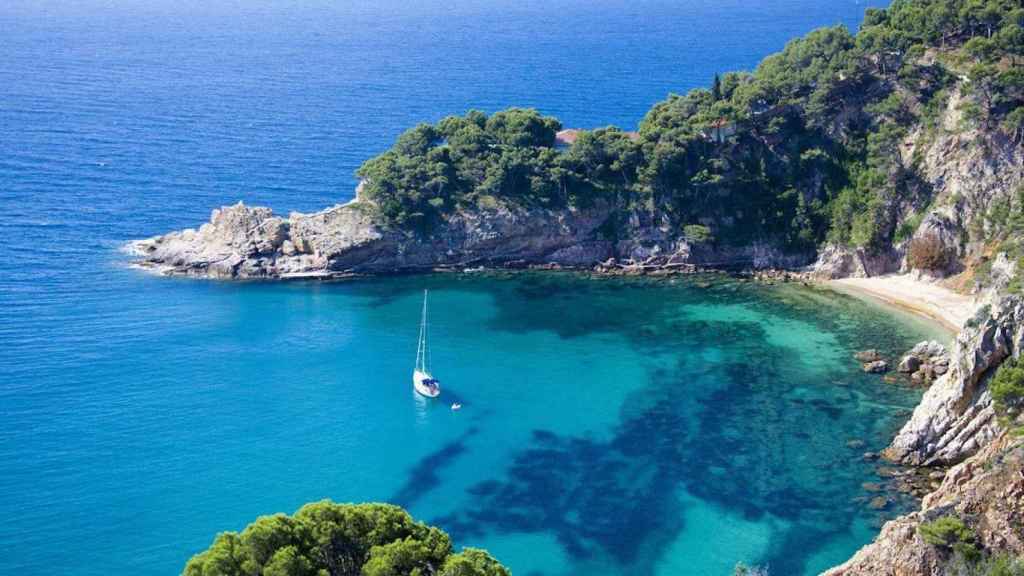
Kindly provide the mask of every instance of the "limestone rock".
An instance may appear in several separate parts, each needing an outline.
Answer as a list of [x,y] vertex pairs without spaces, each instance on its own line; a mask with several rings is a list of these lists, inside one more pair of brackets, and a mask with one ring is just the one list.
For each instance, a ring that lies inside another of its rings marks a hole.
[[863,372],[878,374],[886,372],[889,368],[888,363],[884,360],[874,360],[876,361],[867,362],[862,365]]
[[898,366],[898,371],[904,373],[913,373],[917,371],[921,364],[921,360],[912,355],[906,355],[900,362]]
[[[994,437],[998,429],[986,384],[991,369],[1011,355],[1019,355],[1024,334],[1024,301],[1014,295],[991,302],[989,314],[980,316],[979,322],[965,328],[958,336],[953,354],[945,363],[940,375],[940,361],[934,360],[932,376],[936,378],[910,418],[884,453],[888,458],[908,464],[951,464],[963,460]],[[918,344],[911,354],[931,354],[940,351],[935,345]]]
[[949,366],[949,355],[945,347],[937,341],[923,341],[914,346],[901,360],[898,369],[901,373],[909,374],[912,382],[918,385],[930,385],[937,377],[946,373]]
[[826,572],[824,576],[869,576],[884,575],[919,576],[947,574],[949,555],[924,541],[918,530],[921,524],[948,515],[956,516],[965,522],[976,533],[978,545],[990,553],[1005,553],[1015,557],[1024,556],[1024,533],[1020,529],[1024,521],[1024,439],[1004,433],[967,460],[946,472],[940,485],[923,499],[920,510],[885,523],[875,540],[860,550],[847,562]]
[[601,202],[585,209],[544,209],[502,205],[486,210],[463,210],[449,216],[428,233],[394,228],[380,222],[375,205],[362,199],[311,214],[293,213],[286,218],[275,217],[269,208],[249,207],[241,203],[214,211],[209,222],[200,227],[133,242],[128,246],[139,258],[138,264],[169,274],[224,278],[303,278],[424,271],[440,268],[460,269],[484,264],[494,266],[598,267],[608,262],[639,274],[656,270],[691,269],[708,264],[720,266],[799,268],[814,259],[813,252],[788,253],[769,243],[754,243],[746,246],[716,245],[689,245],[672,227],[643,213],[630,218],[631,230],[618,242],[609,241],[600,231],[614,208]]
[[902,253],[897,250],[871,251],[861,248],[852,248],[831,244],[826,246],[819,252],[817,260],[807,270],[812,276],[823,279],[832,279],[848,277],[872,277],[894,272],[899,270]]

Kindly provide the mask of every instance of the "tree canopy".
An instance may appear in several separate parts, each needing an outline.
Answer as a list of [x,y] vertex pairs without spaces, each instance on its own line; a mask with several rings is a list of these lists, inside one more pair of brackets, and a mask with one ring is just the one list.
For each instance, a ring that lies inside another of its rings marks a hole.
[[386,223],[424,232],[459,210],[521,206],[550,208],[583,207],[610,202],[620,213],[617,222],[629,221],[621,212],[643,210],[674,226],[678,236],[695,223],[707,227],[715,242],[740,243],[763,239],[801,249],[826,241],[872,247],[893,240],[901,217],[928,204],[930,191],[900,152],[901,143],[919,126],[932,131],[954,88],[961,90],[965,118],[969,125],[1024,140],[1024,8],[1015,0],[895,0],[888,9],[867,9],[861,29],[855,36],[842,26],[823,28],[788,43],[783,50],[764,59],[754,71],[715,74],[710,89],[698,88],[655,104],[640,123],[638,138],[612,126],[583,132],[565,149],[554,146],[560,122],[531,109],[512,108],[489,115],[476,111],[413,128],[400,136],[392,148],[359,168],[366,198],[376,203]]
[[339,504],[326,500],[305,505],[293,516],[281,514],[260,517],[240,533],[232,532],[219,533],[210,548],[192,557],[185,566],[182,576],[428,576],[509,576],[510,572],[484,550],[468,548],[454,554],[449,536],[439,529],[416,521],[400,507],[384,504]]

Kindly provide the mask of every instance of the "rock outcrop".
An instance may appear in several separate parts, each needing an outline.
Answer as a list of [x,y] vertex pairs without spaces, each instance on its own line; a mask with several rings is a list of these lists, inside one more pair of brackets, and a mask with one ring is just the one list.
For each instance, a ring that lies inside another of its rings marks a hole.
[[383,225],[375,216],[375,205],[359,200],[312,214],[293,213],[287,218],[276,217],[270,209],[239,204],[213,211],[210,221],[200,227],[133,242],[128,246],[141,265],[168,274],[226,279],[243,278],[331,278],[355,274],[396,273],[483,265],[513,267],[550,264],[568,267],[592,267],[611,261],[622,266],[645,267],[792,268],[802,266],[814,257],[809,253],[790,254],[766,243],[747,246],[718,246],[689,243],[660,223],[634,219],[628,239],[614,241],[605,237],[601,230],[613,211],[607,205],[584,209],[549,210],[506,207],[457,212],[425,234]]
[[1024,302],[1018,297],[1006,297],[982,308],[975,319],[958,335],[948,371],[937,379],[927,391],[911,417],[884,453],[889,459],[912,465],[955,464],[977,451],[996,435],[998,428],[986,385],[993,369],[1007,357],[1019,354],[1024,331]]
[[894,272],[899,270],[902,253],[899,249],[885,250],[873,250],[834,245],[827,245],[818,254],[817,260],[808,268],[808,272],[814,277],[826,280],[851,277],[872,277]]
[[907,374],[915,384],[929,385],[938,377],[947,373],[949,369],[950,355],[942,344],[934,340],[921,342],[913,347],[899,362],[897,370],[902,373]]

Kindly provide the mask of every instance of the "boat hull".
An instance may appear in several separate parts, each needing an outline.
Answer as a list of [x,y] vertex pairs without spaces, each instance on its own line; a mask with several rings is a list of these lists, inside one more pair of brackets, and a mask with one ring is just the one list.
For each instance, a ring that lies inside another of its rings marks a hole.
[[414,370],[413,381],[414,390],[421,395],[430,398],[434,398],[440,395],[440,385],[432,378],[430,374],[423,372]]

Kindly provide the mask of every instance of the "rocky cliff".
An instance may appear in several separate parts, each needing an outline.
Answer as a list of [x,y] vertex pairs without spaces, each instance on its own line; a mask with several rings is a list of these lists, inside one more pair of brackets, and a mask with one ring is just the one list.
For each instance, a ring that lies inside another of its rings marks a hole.
[[213,211],[209,222],[199,227],[133,242],[128,246],[140,265],[168,274],[227,279],[261,278],[270,279],[343,277],[347,275],[413,272],[448,267],[554,265],[569,267],[592,267],[610,260],[628,266],[688,267],[693,266],[762,268],[796,267],[811,261],[812,253],[788,253],[768,243],[737,247],[720,247],[691,243],[636,214],[629,225],[634,233],[623,239],[608,238],[603,227],[613,210],[605,204],[586,209],[551,210],[504,206],[492,209],[459,212],[426,233],[401,229],[378,222],[373,204],[359,200],[312,214],[293,213],[286,218],[276,217],[270,209],[238,204]]
[[930,575],[957,574],[959,559],[948,550],[925,541],[919,530],[921,524],[946,516],[953,516],[963,521],[976,537],[974,545],[985,555],[1024,556],[1024,438],[1006,431],[997,420],[987,385],[999,364],[1009,357],[1020,357],[1024,338],[1024,301],[1018,296],[1000,297],[993,293],[989,301],[958,336],[948,371],[932,384],[910,418],[884,453],[888,459],[913,466],[950,466],[940,485],[924,498],[921,509],[887,523],[873,543],[863,548],[848,562],[827,572],[828,576],[879,575]]
[[922,524],[949,516],[960,519],[974,535],[973,545],[985,554],[1004,554],[1011,557],[1024,557],[1024,439],[1001,432],[975,454],[949,470],[937,489],[925,497],[920,510],[886,523],[873,543],[861,549],[847,562],[826,572],[826,576],[936,576],[948,574],[981,574],[981,571],[960,571],[959,559],[948,549],[928,543],[919,530]]
[[937,127],[919,125],[900,142],[900,161],[902,168],[919,180],[918,187],[922,191],[918,196],[895,199],[891,208],[895,216],[895,228],[905,228],[909,235],[901,239],[894,234],[892,241],[868,247],[824,246],[811,270],[818,276],[826,278],[867,277],[913,270],[914,264],[908,257],[908,245],[916,239],[934,239],[947,256],[940,267],[921,271],[931,276],[944,277],[959,273],[974,260],[987,257],[985,253],[995,240],[1007,234],[1006,224],[994,215],[996,207],[1004,206],[1009,210],[1022,210],[1020,191],[1024,185],[1024,145],[1000,132],[962,126],[962,91],[969,82],[961,80],[937,120]]

